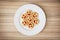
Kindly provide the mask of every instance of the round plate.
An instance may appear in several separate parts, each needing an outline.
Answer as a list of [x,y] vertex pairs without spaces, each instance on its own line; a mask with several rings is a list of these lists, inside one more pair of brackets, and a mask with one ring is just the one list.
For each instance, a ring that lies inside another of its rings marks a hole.
[[[45,13],[44,12],[39,6],[32,4],[27,4],[25,5],[24,5],[18,8],[18,10],[17,10],[15,15],[14,18],[14,23],[18,31],[23,34],[29,36],[35,35],[41,32],[45,25],[46,21]],[[22,27],[21,21],[22,23],[21,15],[27,11],[29,9],[33,11],[33,12],[37,12],[38,14],[39,23],[35,26],[34,27],[33,29],[26,28],[25,26],[25,29],[23,25]]]

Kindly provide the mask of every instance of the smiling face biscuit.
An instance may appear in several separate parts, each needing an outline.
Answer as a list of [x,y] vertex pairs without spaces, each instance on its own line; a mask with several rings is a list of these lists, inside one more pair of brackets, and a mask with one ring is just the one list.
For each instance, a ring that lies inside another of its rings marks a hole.
[[35,25],[39,23],[38,14],[37,12],[33,12],[32,10],[27,10],[27,12],[23,14],[22,15],[22,19],[23,19],[22,23],[24,26],[28,26],[28,28],[33,28],[34,26]]

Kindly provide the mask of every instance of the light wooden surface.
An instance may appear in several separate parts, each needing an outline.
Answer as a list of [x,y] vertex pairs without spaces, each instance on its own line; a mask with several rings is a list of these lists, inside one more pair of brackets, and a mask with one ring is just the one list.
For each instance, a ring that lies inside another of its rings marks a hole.
[[[16,1],[12,0],[9,0],[11,1],[7,0],[6,1],[4,0],[0,0],[0,40],[60,40],[60,4],[58,0],[52,1],[53,0],[47,1],[49,0],[45,1],[40,0],[42,1],[38,0],[37,2],[37,0],[33,1],[35,0],[29,1],[24,1],[26,0],[22,1],[23,0],[18,1],[14,0]],[[46,25],[42,32],[34,36],[30,36],[30,37],[23,35],[17,31],[16,27],[15,29],[14,21],[12,20],[14,20],[14,16],[17,9],[21,6],[25,4],[27,4],[28,3],[32,3],[38,5],[45,11],[47,20]]]

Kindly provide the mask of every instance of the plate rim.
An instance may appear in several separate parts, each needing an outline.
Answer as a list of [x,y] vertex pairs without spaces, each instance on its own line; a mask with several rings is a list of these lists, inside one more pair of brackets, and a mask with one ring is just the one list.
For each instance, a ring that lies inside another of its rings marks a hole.
[[[44,10],[39,6],[35,4],[24,4],[27,5],[34,5],[40,8],[43,12],[45,16],[45,22],[44,27],[46,24],[46,16]],[[15,21],[15,15],[14,17],[14,22],[15,26],[20,33],[21,33],[16,26]],[[19,7],[16,12],[16,14],[19,9],[20,8],[23,6],[25,5],[23,5]],[[40,32],[45,28],[43,27],[41,31]],[[30,36],[32,35],[28,35],[26,36]],[[25,35],[25,34],[24,33],[24,35]]]

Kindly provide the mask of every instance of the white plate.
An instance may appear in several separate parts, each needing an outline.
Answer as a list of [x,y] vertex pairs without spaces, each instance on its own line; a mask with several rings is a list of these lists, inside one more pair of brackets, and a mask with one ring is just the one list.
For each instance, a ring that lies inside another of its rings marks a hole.
[[[35,35],[41,32],[45,25],[46,21],[45,13],[44,12],[39,6],[32,4],[27,4],[25,5],[24,5],[19,8],[18,9],[16,12],[15,16],[14,17],[14,23],[18,31],[23,34],[29,36]],[[39,14],[38,18],[40,22],[35,26],[34,27],[33,29],[25,28],[27,27],[24,28],[21,23],[22,22],[21,15],[29,9],[33,11],[38,13]]]

